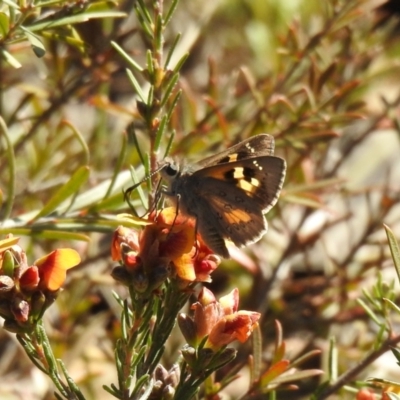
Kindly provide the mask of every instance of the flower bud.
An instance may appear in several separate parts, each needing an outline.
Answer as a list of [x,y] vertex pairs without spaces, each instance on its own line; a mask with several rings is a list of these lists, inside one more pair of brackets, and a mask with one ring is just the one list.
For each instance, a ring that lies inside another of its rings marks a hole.
[[12,312],[16,321],[20,322],[24,322],[28,321],[30,309],[30,306],[28,302],[18,297],[14,297],[13,301],[12,299],[11,310]]
[[0,295],[10,292],[14,287],[14,282],[12,278],[6,275],[1,275],[0,278]]
[[183,313],[181,313],[178,317],[178,324],[181,331],[181,332],[189,345],[194,346],[196,345],[196,337],[197,339],[196,330],[196,325],[195,323],[190,317]]
[[192,367],[196,365],[196,361],[197,357],[196,356],[196,349],[190,346],[184,346],[182,350],[181,351],[183,357],[188,364],[188,365]]
[[15,263],[15,259],[11,251],[10,250],[6,250],[2,255],[2,262],[1,267],[2,275],[5,275],[11,278],[15,277],[14,276]]
[[49,305],[52,304],[52,302],[49,304],[49,302],[46,302],[46,297],[42,292],[38,291],[32,295],[31,302],[31,314],[35,321],[36,320],[41,316],[48,306]]

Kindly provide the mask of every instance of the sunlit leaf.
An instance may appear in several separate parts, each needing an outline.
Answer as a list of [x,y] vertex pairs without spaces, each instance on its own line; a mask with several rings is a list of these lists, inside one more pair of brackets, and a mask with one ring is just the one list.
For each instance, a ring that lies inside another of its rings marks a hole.
[[9,30],[9,20],[8,16],[4,13],[0,12],[0,37],[4,37],[8,34]]
[[35,54],[38,58],[40,58],[44,56],[46,52],[45,48],[39,37],[31,32],[26,28],[22,26],[21,25],[21,29],[24,31],[25,35],[29,41]]
[[282,376],[277,377],[277,378],[273,380],[274,384],[281,384],[300,380],[304,380],[315,376],[321,375],[325,372],[323,370],[315,369],[311,369],[309,370],[299,371],[292,373],[294,374],[289,374]]
[[1,240],[0,243],[0,253],[1,253],[10,248],[16,244],[17,244],[20,238],[18,237],[13,237],[15,236]]
[[[43,229],[43,227],[37,227],[33,226],[29,228],[0,228],[0,234],[10,233],[23,236],[34,236],[39,239],[66,240],[75,240],[88,242],[90,240],[88,236],[81,233],[68,231],[62,229],[58,230]],[[114,225],[117,226],[117,224]]]
[[0,49],[2,57],[6,60],[4,61],[8,62],[12,67],[17,68],[21,68],[22,66],[23,65],[7,51],[3,48]]
[[48,215],[56,209],[60,204],[71,196],[75,195],[80,187],[86,182],[89,176],[90,171],[88,167],[84,166],[77,170],[66,184],[62,186],[35,217],[32,221],[39,219],[40,217]]
[[68,16],[52,21],[39,22],[28,27],[32,32],[39,31],[43,29],[49,29],[61,26],[86,22],[91,19],[102,18],[121,18],[126,17],[126,13],[117,11],[106,11],[102,12],[97,12],[89,13],[85,12],[85,13]]

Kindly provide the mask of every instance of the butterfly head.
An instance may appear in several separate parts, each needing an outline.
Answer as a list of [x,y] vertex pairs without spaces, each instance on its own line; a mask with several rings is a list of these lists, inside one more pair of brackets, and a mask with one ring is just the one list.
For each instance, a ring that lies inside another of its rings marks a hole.
[[178,164],[173,160],[169,158],[166,158],[162,164],[160,166],[160,174],[162,178],[168,182],[172,181],[180,176],[180,169]]

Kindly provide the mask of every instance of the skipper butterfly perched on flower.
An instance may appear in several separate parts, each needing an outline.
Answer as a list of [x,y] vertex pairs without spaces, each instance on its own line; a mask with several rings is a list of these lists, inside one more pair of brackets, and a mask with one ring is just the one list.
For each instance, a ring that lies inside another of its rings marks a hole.
[[217,254],[228,259],[229,255],[225,240],[229,240],[237,246],[242,246],[256,242],[267,230],[267,223],[263,215],[269,211],[277,202],[284,180],[287,165],[283,159],[274,156],[274,138],[267,134],[260,134],[235,145],[226,150],[190,166],[179,166],[172,160],[166,159],[160,168],[160,172],[163,179],[168,182],[168,190],[161,192],[174,202],[177,208],[182,214],[195,218],[197,230],[208,247]]

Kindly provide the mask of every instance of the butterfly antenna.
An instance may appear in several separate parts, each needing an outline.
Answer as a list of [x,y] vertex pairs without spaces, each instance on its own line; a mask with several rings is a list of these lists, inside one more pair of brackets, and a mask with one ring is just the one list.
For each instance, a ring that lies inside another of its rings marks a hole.
[[[160,179],[159,179],[157,184],[155,198],[153,203],[151,207],[148,211],[148,213],[152,213],[153,211],[157,211],[157,206],[162,196],[161,184],[162,180]],[[155,220],[157,220],[157,214],[156,212]]]
[[[162,165],[159,167],[154,171],[150,174],[146,176],[140,181],[126,189],[127,190],[123,190],[123,193],[124,201],[128,203],[130,209],[136,213],[135,209],[130,200],[131,194],[132,192],[147,180],[159,172],[164,166],[165,165]],[[160,179],[157,185],[157,191],[158,193],[161,181]]]

